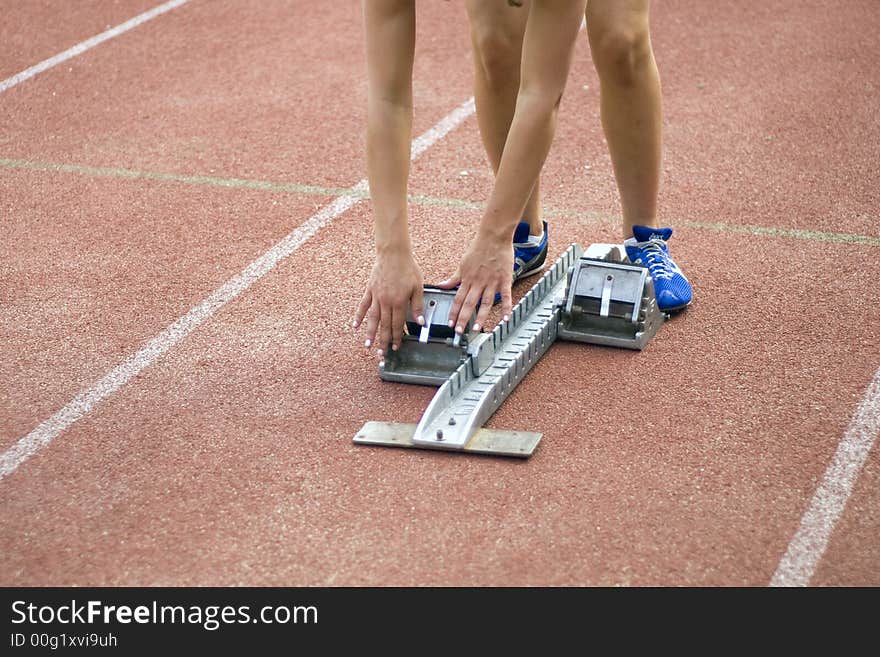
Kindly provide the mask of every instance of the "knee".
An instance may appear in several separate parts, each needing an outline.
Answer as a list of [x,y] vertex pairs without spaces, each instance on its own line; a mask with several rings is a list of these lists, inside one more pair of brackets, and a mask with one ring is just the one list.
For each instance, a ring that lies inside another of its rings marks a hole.
[[608,31],[595,39],[591,39],[591,48],[593,60],[599,77],[603,84],[611,84],[619,86],[633,86],[654,64],[649,32],[647,29],[631,30],[620,29]]
[[520,73],[521,43],[516,35],[509,35],[499,31],[487,30],[475,30],[472,36],[474,51],[475,65],[479,68],[483,79],[489,87],[501,89],[518,82]]

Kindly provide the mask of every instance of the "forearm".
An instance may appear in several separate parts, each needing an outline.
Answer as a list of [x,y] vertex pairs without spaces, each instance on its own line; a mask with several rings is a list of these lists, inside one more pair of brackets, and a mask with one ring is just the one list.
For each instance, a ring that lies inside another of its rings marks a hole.
[[495,184],[480,224],[480,232],[486,237],[496,238],[501,241],[509,241],[519,221],[548,154],[555,132],[558,108],[553,97],[552,101],[540,94],[520,93],[517,101],[516,112],[507,139],[502,159],[496,177]]
[[374,235],[377,254],[410,252],[410,244],[407,217],[407,186],[410,163],[410,149],[412,130],[412,74],[415,40],[415,0],[364,0],[365,38],[368,72],[367,165],[374,219]]
[[374,220],[374,236],[377,253],[396,251],[407,251],[411,249],[408,226],[407,205],[407,185],[410,163],[410,150],[412,123],[412,106],[396,104],[384,99],[370,99],[368,111],[367,147],[367,165]]
[[496,177],[495,185],[480,226],[481,233],[486,237],[509,240],[522,216],[523,211],[549,152],[555,131],[559,105],[564,91],[585,6],[585,0],[533,0],[523,41],[520,86],[515,110]]

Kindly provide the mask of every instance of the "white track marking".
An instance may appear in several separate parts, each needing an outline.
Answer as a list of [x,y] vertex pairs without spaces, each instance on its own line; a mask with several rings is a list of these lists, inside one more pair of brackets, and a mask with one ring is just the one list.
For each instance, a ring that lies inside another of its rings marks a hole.
[[79,55],[107,40],[114,38],[164,13],[184,4],[190,0],[170,0],[123,23],[107,30],[80,43],[15,75],[0,82],[0,93],[63,62]]
[[430,147],[444,137],[461,123],[475,112],[474,98],[471,97],[443,118],[430,129],[420,136],[413,140],[411,147],[411,160],[415,160]]
[[880,432],[880,368],[874,376],[815,493],[809,507],[802,518],[799,528],[793,537],[770,582],[770,586],[808,586],[817,566],[826,549],[832,532],[846,505],[860,471]]
[[[183,339],[226,304],[247,289],[334,219],[365,199],[368,188],[368,180],[362,180],[309,218],[309,219],[198,304],[88,389],[81,393],[52,416],[39,425],[0,456],[0,480],[12,473],[29,458],[48,445],[64,431],[94,409],[100,402],[113,393]],[[413,161],[474,113],[474,99],[470,98],[443,118],[438,123],[412,142],[411,155]]]

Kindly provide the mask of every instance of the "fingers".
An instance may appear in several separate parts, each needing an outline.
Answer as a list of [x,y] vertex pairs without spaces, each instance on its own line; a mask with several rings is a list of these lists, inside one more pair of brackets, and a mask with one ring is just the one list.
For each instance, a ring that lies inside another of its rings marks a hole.
[[389,306],[382,306],[377,302],[368,306],[368,310],[363,314],[359,307],[358,313],[361,317],[366,319],[366,339],[364,345],[367,349],[374,345],[379,355],[385,355],[389,349],[398,350],[402,341],[405,322],[405,310],[401,308],[396,310]]
[[[450,312],[450,317],[456,317],[454,324],[454,329],[457,334],[463,334],[469,320],[472,316],[480,301],[481,296],[479,288],[475,286],[470,288],[467,292],[461,305],[460,310],[457,315],[453,312],[455,301],[453,303],[453,308]],[[456,301],[462,294],[462,290],[460,287],[459,292],[456,296]],[[488,300],[491,305],[491,300],[494,295],[494,290]]]
[[[366,320],[366,332],[365,347],[374,346],[380,356],[384,356],[389,350],[398,350],[402,344],[407,314],[405,307],[397,308],[391,305],[383,305],[367,290],[358,307],[353,324],[356,327]],[[480,331],[485,327],[492,309],[497,286],[490,285],[481,289],[481,286],[459,287],[449,312],[449,327],[454,329],[457,334],[463,334],[471,318],[476,313],[473,330]],[[411,315],[419,325],[424,326],[424,304],[422,288],[414,289],[410,302]],[[507,322],[512,310],[512,296],[510,287],[501,285],[502,307],[502,320]],[[455,280],[451,278],[443,283],[448,283]]]
[[407,307],[412,308],[414,321],[424,326],[422,284],[422,276],[410,253],[392,254],[376,258],[366,290],[355,313],[353,325],[356,329],[366,318],[366,334],[365,347],[375,347],[379,356],[386,356],[389,349],[396,350],[402,347],[407,319]]
[[353,328],[358,328],[363,320],[372,303],[372,296],[371,291],[367,288],[358,307],[352,324]]
[[412,318],[421,326],[425,325],[423,297],[423,288],[420,286],[414,289],[410,302]]
[[366,314],[367,323],[366,326],[366,339],[364,345],[368,349],[375,341],[376,333],[378,328],[381,315],[379,305],[371,303],[368,307],[369,309]]
[[[380,356],[386,354],[388,349],[398,350],[403,339],[405,325],[407,318],[406,306],[395,307],[390,304],[382,305],[379,300],[372,295],[371,291],[367,290],[358,307],[352,325],[356,328],[366,319],[366,337],[364,345],[367,349],[375,345]],[[419,324],[424,325],[422,288],[418,288],[413,292],[411,304],[412,313]]]
[[449,310],[448,319],[448,328],[456,328],[458,317],[469,288],[461,286],[458,289]]
[[403,329],[405,322],[405,318],[406,312],[405,308],[400,307],[398,308],[390,308],[391,336],[391,349],[395,351],[399,349],[403,336]]
[[378,341],[376,342],[377,352],[380,356],[386,353],[392,340],[392,316],[391,307],[387,306],[382,306],[380,310],[380,324]]
[[474,330],[479,332],[485,325],[492,307],[495,293],[487,288],[484,292],[482,297],[473,328]]
[[442,289],[452,289],[461,284],[461,276],[460,271],[456,271],[453,275],[445,280],[438,283],[437,286]]
[[512,289],[510,284],[506,284],[501,286],[501,309],[502,321],[508,321],[512,313]]

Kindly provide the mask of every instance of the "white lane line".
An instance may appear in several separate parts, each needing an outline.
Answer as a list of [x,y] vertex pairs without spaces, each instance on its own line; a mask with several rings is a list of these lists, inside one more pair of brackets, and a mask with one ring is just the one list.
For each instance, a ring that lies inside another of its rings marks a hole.
[[128,31],[164,13],[184,4],[190,0],[170,0],[123,23],[107,30],[80,43],[15,75],[0,82],[0,93],[63,62],[75,57],[104,42]]
[[841,516],[863,465],[880,432],[880,369],[878,369],[834,455],[816,492],[770,582],[770,586],[808,586],[818,564],[826,549],[835,524]]
[[[52,442],[60,434],[95,408],[100,402],[113,393],[183,339],[230,301],[247,289],[333,220],[365,199],[369,183],[364,179],[313,215],[309,219],[198,304],[88,389],[78,395],[52,416],[40,424],[0,456],[0,480],[12,473],[29,458]],[[415,160],[430,147],[438,142],[474,112],[474,99],[470,98],[413,141],[411,148],[411,158]]]

